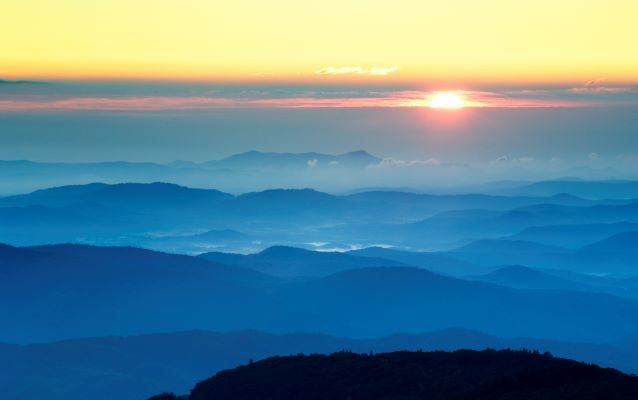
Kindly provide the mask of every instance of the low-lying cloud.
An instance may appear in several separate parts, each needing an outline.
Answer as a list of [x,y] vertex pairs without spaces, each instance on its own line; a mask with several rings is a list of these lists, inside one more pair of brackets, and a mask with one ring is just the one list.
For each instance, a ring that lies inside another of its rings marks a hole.
[[[364,87],[348,88],[320,85],[305,87],[274,86],[266,87],[243,85],[221,87],[207,86],[196,88],[189,86],[164,88],[160,85],[151,87],[151,91],[144,87],[130,87],[125,95],[116,91],[109,91],[109,85],[92,86],[88,84],[81,91],[56,92],[65,89],[64,83],[55,85],[55,93],[46,85],[34,89],[33,85],[27,90],[14,89],[0,93],[0,111],[59,110],[113,110],[134,111],[175,110],[254,107],[259,108],[376,108],[427,107],[429,98],[442,91],[394,87],[380,88]],[[532,88],[481,90],[445,90],[461,97],[465,108],[531,108],[588,107],[622,105],[638,105],[638,87],[610,87],[585,84],[582,88]],[[365,74],[382,75],[398,68],[326,67],[321,74]]]
[[441,165],[441,161],[436,158],[421,159],[409,160],[404,160],[392,158],[383,158],[379,163],[375,164],[368,165],[368,167],[373,169],[378,168],[387,168],[404,167],[427,166],[437,166]]

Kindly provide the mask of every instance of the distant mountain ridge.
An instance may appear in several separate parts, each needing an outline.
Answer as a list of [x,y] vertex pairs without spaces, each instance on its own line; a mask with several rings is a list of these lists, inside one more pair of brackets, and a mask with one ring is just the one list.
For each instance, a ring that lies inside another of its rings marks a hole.
[[620,222],[614,223],[582,224],[553,225],[537,226],[529,227],[511,236],[509,239],[533,241],[539,243],[546,243],[566,247],[577,248],[606,238],[618,233],[638,230],[638,223]]
[[[380,163],[382,159],[360,150],[347,153],[335,155],[311,152],[307,153],[272,153],[251,151],[230,156],[222,159],[203,162],[177,161],[164,163],[152,162],[116,161],[83,163],[49,162],[40,162],[24,160],[0,160],[0,195],[23,193],[47,187],[102,182],[111,184],[127,182],[139,182],[148,183],[160,181],[192,186],[210,186],[211,180],[218,182],[217,187],[223,187],[228,191],[250,191],[281,186],[296,187],[303,181],[308,186],[311,182],[329,184],[327,177],[335,172],[344,171],[350,172],[364,170],[367,166]],[[259,182],[264,180],[263,170],[269,170],[268,178],[274,183],[265,186]],[[233,172],[236,177],[242,176],[243,185],[239,180],[227,180],[229,171]],[[313,174],[318,170],[325,170],[327,175],[319,178]],[[30,179],[20,179],[26,176]]]
[[549,269],[562,269],[576,272],[609,275],[638,276],[638,257],[633,249],[638,242],[638,231],[629,231],[616,234],[601,240],[573,250],[532,242],[504,239],[485,239],[474,241],[464,246],[441,253],[449,257],[485,266],[496,266],[514,263]]
[[502,285],[510,287],[525,289],[558,289],[569,290],[596,291],[595,287],[590,286],[552,275],[543,271],[519,265],[514,265],[500,268],[488,274],[472,276],[471,278],[478,280]]
[[575,179],[569,180],[553,180],[537,182],[504,190],[503,193],[515,195],[549,196],[561,193],[569,193],[580,197],[592,199],[615,198],[638,198],[638,182],[634,181],[616,181],[612,180],[602,181],[591,181]]
[[[638,221],[638,207],[629,201],[594,201],[562,196],[546,198],[473,195],[431,195],[396,192],[370,192],[351,195],[335,195],[311,189],[273,189],[236,195],[212,189],[198,189],[167,183],[142,183],[73,185],[39,190],[26,194],[0,198],[0,240],[18,245],[26,245],[63,242],[148,246],[161,249],[162,242],[149,240],[161,236],[187,236],[194,232],[235,231],[245,234],[244,243],[237,243],[237,237],[227,239],[234,242],[236,248],[251,249],[260,241],[262,248],[274,244],[295,244],[325,242],[358,241],[356,248],[374,244],[445,248],[470,238],[491,238],[514,234],[532,225],[584,222],[609,223]],[[202,242],[200,237],[197,245],[189,249],[183,242],[176,247],[163,248],[193,253],[201,249],[225,249],[224,243]]]
[[400,262],[374,257],[361,257],[339,252],[319,252],[285,246],[272,246],[256,254],[246,255],[218,253],[204,253],[199,255],[200,258],[225,264],[235,265],[282,277],[316,277],[327,276],[335,273],[358,268],[389,266],[405,266],[406,264]]
[[301,167],[336,166],[342,166],[352,168],[364,168],[370,165],[377,164],[383,160],[378,157],[374,156],[363,150],[358,150],[342,154],[332,155],[314,152],[302,153],[284,153],[252,151],[233,155],[223,159],[214,161],[209,161],[198,165],[209,167],[264,168]]
[[388,248],[376,247],[370,247],[362,249],[349,251],[350,254],[367,257],[383,258],[395,261],[424,268],[431,271],[448,275],[458,276],[475,274],[481,271],[482,267],[467,261],[461,260],[438,253],[430,252],[413,252]]
[[[529,336],[561,340],[604,341],[631,335],[638,331],[638,301],[597,293],[556,290],[521,290],[444,276],[420,268],[397,266],[370,266],[371,260],[347,254],[309,254],[323,261],[317,265],[329,265],[332,257],[354,262],[345,270],[328,276],[308,279],[282,279],[236,265],[226,265],[235,257],[212,262],[202,258],[168,254],[133,248],[60,245],[23,248],[0,247],[0,318],[14,321],[0,332],[0,340],[16,342],[151,331],[183,330],[194,327],[217,330],[257,329],[274,332],[309,331],[362,338],[387,335],[398,331],[407,333],[458,327],[504,336]],[[281,253],[281,247],[270,252]],[[300,258],[296,249],[294,258]]]
[[[20,160],[0,160],[0,196],[24,193],[47,187],[103,182],[110,184],[129,182],[151,183],[160,181],[193,187],[216,188],[226,192],[239,193],[282,187],[293,188],[312,187],[322,191],[346,193],[352,193],[362,188],[382,188],[395,187],[416,188],[418,192],[451,193],[484,193],[494,195],[543,197],[572,195],[588,199],[638,199],[638,181],[571,181],[567,180],[532,182],[512,182],[466,184],[452,191],[439,174],[447,175],[453,167],[473,169],[467,165],[442,163],[438,166],[426,166],[406,160],[399,160],[371,154],[362,149],[340,154],[329,154],[317,152],[291,153],[281,153],[252,150],[219,159],[203,161],[188,161],[184,160],[147,162],[143,161],[51,162]],[[429,168],[435,175],[423,174],[422,168]]]

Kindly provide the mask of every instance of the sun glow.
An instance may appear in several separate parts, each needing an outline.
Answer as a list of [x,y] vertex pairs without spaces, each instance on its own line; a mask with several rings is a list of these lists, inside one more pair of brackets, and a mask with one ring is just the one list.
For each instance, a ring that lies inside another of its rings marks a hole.
[[446,109],[459,109],[465,107],[465,102],[461,96],[453,93],[445,92],[440,93],[435,93],[429,100],[427,104],[429,108]]

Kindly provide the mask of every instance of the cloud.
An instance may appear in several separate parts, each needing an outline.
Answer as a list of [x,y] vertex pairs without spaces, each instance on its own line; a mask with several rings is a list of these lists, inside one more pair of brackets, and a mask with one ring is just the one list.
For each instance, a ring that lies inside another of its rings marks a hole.
[[616,87],[594,86],[587,86],[583,87],[579,87],[569,89],[573,93],[583,94],[594,93],[607,93],[611,94],[622,93],[627,93],[632,91],[633,89],[629,87]]
[[380,163],[368,165],[367,168],[387,168],[402,167],[425,166],[437,166],[441,165],[440,159],[432,158],[421,160],[405,160],[390,158],[385,158],[379,162]]
[[15,84],[39,84],[44,82],[25,80],[10,80],[0,79],[0,84],[4,84],[8,85]]
[[308,167],[313,168],[315,168],[318,164],[318,160],[316,159],[310,159],[312,160],[308,160],[307,163]]
[[597,153],[593,152],[587,155],[588,159],[593,160],[598,160],[600,157],[601,156]]
[[313,72],[318,75],[341,75],[352,74],[361,75],[380,76],[384,76],[399,70],[400,66],[382,67],[378,67],[374,66],[370,68],[366,68],[359,66],[340,66],[342,67],[326,66],[328,67],[321,68]]
[[376,76],[381,75],[379,76],[387,75],[398,70],[399,70],[399,66],[391,66],[393,67],[381,68],[377,67],[373,67],[366,72],[370,75]]
[[585,84],[585,86],[597,86],[605,82],[605,79],[603,78],[597,78],[587,81]]
[[509,161],[509,157],[504,155],[499,157],[498,157],[490,162],[493,164],[497,164],[504,163]]
[[533,162],[535,159],[532,157],[527,156],[511,158],[505,155],[503,155],[489,162],[493,164],[516,163],[525,164]]
[[363,73],[363,67],[349,67],[351,66],[336,67],[328,66],[315,71],[315,74],[322,75],[336,75],[355,74],[359,74]]
[[569,89],[570,92],[579,94],[598,93],[607,93],[611,94],[620,93],[626,93],[631,92],[635,89],[631,87],[605,86],[604,84],[606,79],[600,78],[596,79],[593,79],[585,83],[585,85],[581,87],[576,87]]
[[151,96],[149,97],[128,97],[124,98],[116,97],[82,97],[61,99],[39,100],[0,100],[0,109],[5,110],[141,110],[196,109],[216,107],[226,107],[234,105],[233,99],[206,97],[161,97]]
[[60,98],[43,96],[36,99],[25,98],[11,99],[0,99],[0,110],[18,111],[41,110],[134,110],[142,111],[229,108],[247,107],[270,108],[352,108],[385,107],[418,107],[423,105],[423,96],[412,92],[389,92],[383,96],[375,94],[366,96],[346,97],[333,96],[329,97],[322,97],[314,93],[305,93],[300,97],[293,93],[290,97],[279,97],[275,94],[269,93],[260,93],[247,95],[223,97],[207,96],[151,96],[129,97],[76,97]]
[[[74,94],[58,95],[46,91],[36,96],[29,94],[1,94],[0,99],[0,111],[55,110],[97,110],[148,111],[250,107],[259,108],[364,108],[427,107],[429,99],[436,91],[383,89],[362,88],[358,89],[312,89],[294,90],[278,88],[250,90],[244,86],[235,88],[207,88],[198,95],[133,95],[129,97],[113,94],[99,93],[103,96],[78,96]],[[618,91],[605,95],[595,96],[587,94],[575,94],[564,88],[545,95],[521,92],[515,95],[507,92],[498,92],[457,90],[452,92],[462,97],[466,107],[524,108],[555,107],[583,107],[624,104],[638,104],[638,87],[631,87],[629,93],[623,95]],[[385,74],[388,69],[364,69],[360,67],[340,67],[347,73]],[[588,91],[610,89],[591,86],[584,88]]]

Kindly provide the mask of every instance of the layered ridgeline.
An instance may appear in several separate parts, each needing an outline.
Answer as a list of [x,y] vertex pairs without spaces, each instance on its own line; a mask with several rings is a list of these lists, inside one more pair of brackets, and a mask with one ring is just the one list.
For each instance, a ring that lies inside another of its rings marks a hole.
[[95,182],[117,183],[133,181],[147,183],[160,181],[193,186],[208,187],[212,182],[228,191],[250,191],[273,187],[296,187],[303,186],[322,187],[330,190],[337,188],[345,189],[350,187],[330,177],[340,173],[346,174],[352,178],[359,177],[363,179],[368,166],[378,165],[382,159],[360,150],[347,153],[335,155],[312,152],[304,153],[280,153],[251,151],[230,156],[222,159],[203,162],[176,161],[167,163],[133,162],[119,161],[87,163],[45,163],[22,160],[0,161],[0,195],[21,193],[46,187],[69,185],[80,185]]
[[[224,330],[255,329],[273,332],[316,332],[349,337],[375,337],[397,333],[416,333],[454,327],[460,327],[506,337],[529,337],[582,342],[604,342],[635,334],[638,330],[638,300],[608,294],[603,290],[576,290],[572,287],[556,287],[551,290],[532,290],[487,283],[490,277],[473,276],[463,279],[431,272],[426,268],[387,258],[338,253],[323,253],[284,247],[270,249],[254,257],[231,255],[221,257],[176,255],[126,247],[100,247],[68,244],[31,247],[0,246],[0,319],[13,322],[0,331],[0,342],[29,342],[102,335],[198,329]],[[626,278],[627,286],[635,281]]]
[[[46,163],[23,160],[0,160],[0,196],[27,192],[47,187],[88,184],[94,182],[116,183],[131,182],[151,183],[159,181],[198,187],[212,187],[235,193],[262,190],[275,187],[311,187],[333,192],[346,192],[368,187],[381,188],[396,187],[407,188],[411,191],[425,191],[450,192],[449,181],[459,181],[459,171],[467,169],[468,174],[476,174],[478,168],[469,165],[449,164],[435,160],[400,160],[380,157],[361,150],[340,154],[327,154],[314,152],[298,153],[285,153],[250,151],[221,159],[202,162],[176,161],[165,163],[117,161],[86,163],[50,162]],[[588,199],[638,198],[638,183],[634,181],[607,180],[588,181],[571,178],[537,182],[521,181],[501,181],[466,185],[459,188],[462,192],[500,194],[511,196],[549,197],[567,192]],[[489,174],[481,174],[475,181],[495,178]]]
[[[289,190],[276,189],[235,195],[211,189],[196,189],[164,183],[111,185],[96,183],[87,185],[59,187],[0,199],[0,242],[16,245],[32,245],[66,242],[77,242],[106,245],[130,245],[191,254],[209,251],[252,252],[277,244],[322,249],[349,249],[382,245],[411,250],[450,250],[479,239],[521,241],[547,245],[546,252],[576,249],[614,235],[638,229],[638,202],[631,199],[590,200],[565,194],[548,197],[504,196],[472,194],[435,195],[390,191],[363,192],[349,195],[334,195],[309,189]],[[525,263],[529,260],[508,260],[502,264]],[[569,265],[581,260],[568,260]],[[553,265],[536,265],[549,268]]]
[[[638,241],[638,201],[618,195],[580,196],[547,192],[548,196],[463,194],[435,195],[393,191],[367,191],[343,196],[311,190],[271,190],[235,195],[212,189],[197,189],[165,183],[137,184],[93,184],[44,189],[24,195],[0,198],[0,240],[10,244],[0,245],[0,321],[6,321],[0,332],[0,343],[0,370],[0,388],[7,399],[139,399],[165,391],[184,393],[198,381],[217,371],[273,355],[332,352],[348,348],[360,352],[374,351],[506,348],[534,349],[636,373],[638,320],[638,260],[633,249]],[[199,168],[185,162],[174,168]],[[296,169],[301,160],[291,160]]]
[[464,351],[451,352],[401,352],[374,354],[334,353],[330,355],[303,355],[270,358],[231,370],[222,371],[195,386],[189,395],[179,397],[172,394],[155,395],[151,400],[211,400],[215,399],[274,400],[302,399],[313,400],[336,399],[368,400],[385,399],[471,400],[478,399],[503,400],[509,399],[528,400],[544,399],[551,400],[572,400],[593,399],[608,400],[635,399],[638,395],[638,377],[625,375],[617,371],[557,358],[547,354],[510,351]]

